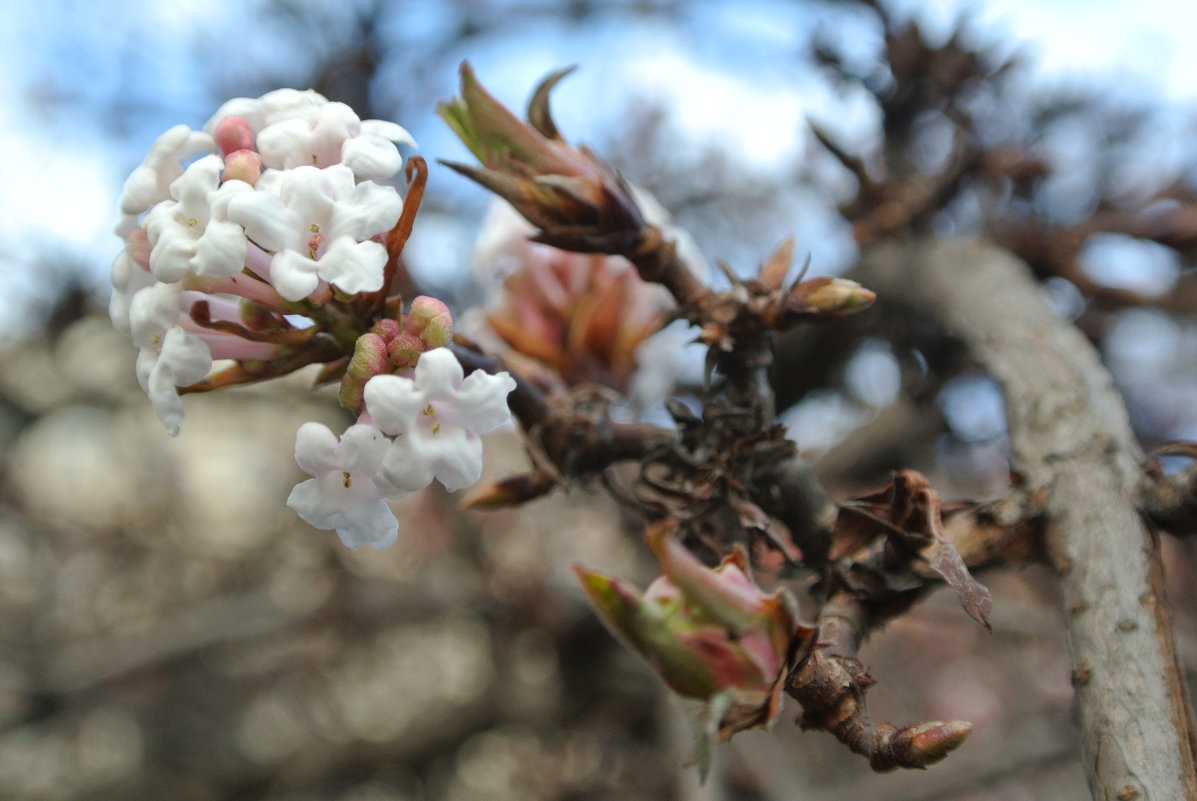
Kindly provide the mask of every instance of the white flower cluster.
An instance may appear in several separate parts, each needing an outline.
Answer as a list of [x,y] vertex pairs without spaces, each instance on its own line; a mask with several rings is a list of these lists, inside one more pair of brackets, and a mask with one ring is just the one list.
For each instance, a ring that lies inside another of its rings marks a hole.
[[391,122],[359,119],[352,109],[312,91],[282,89],[256,99],[240,98],[225,103],[200,132],[181,125],[164,132],[128,179],[121,196],[117,233],[126,239],[126,247],[113,264],[110,312],[115,325],[130,335],[140,350],[136,372],[158,415],[172,435],[177,433],[183,412],[177,389],[205,378],[214,359],[267,359],[278,352],[277,344],[252,341],[196,323],[190,313],[196,300],[207,300],[209,321],[239,322],[238,298],[244,298],[279,313],[295,312],[295,301],[328,299],[332,286],[348,294],[381,290],[388,253],[377,238],[395,226],[403,206],[395,188],[373,182],[393,177],[403,164],[396,143],[414,144],[406,130]]
[[466,377],[460,364],[447,348],[437,348],[420,355],[412,378],[387,374],[375,376],[365,384],[365,412],[358,424],[347,429],[339,440],[327,426],[311,422],[302,425],[297,435],[295,454],[297,462],[313,478],[297,485],[286,502],[306,521],[317,528],[336,529],[343,543],[353,549],[365,544],[382,549],[396,542],[398,522],[385,501],[400,499],[438,479],[450,492],[476,483],[482,469],[482,446],[479,435],[505,422],[510,417],[506,399],[516,383],[507,373],[492,375],[477,370]]

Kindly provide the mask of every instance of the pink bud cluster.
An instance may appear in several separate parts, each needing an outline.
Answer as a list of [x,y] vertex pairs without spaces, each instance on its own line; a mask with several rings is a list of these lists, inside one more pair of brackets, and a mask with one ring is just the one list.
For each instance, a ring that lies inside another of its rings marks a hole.
[[388,318],[378,320],[370,331],[357,338],[353,355],[342,379],[339,397],[341,405],[359,416],[363,410],[365,385],[371,378],[406,368],[415,367],[420,355],[428,350],[447,346],[452,341],[453,321],[449,309],[442,301],[428,296],[419,296],[412,301],[410,309],[399,321]]

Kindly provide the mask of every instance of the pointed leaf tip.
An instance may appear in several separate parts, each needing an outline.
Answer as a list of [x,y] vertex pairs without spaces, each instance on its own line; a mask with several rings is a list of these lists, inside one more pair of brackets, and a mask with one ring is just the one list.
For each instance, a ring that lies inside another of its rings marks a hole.
[[537,87],[529,101],[527,109],[527,117],[530,124],[546,138],[561,141],[562,139],[551,115],[549,98],[552,90],[560,80],[570,74],[576,69],[576,65],[572,65],[554,72],[545,77]]

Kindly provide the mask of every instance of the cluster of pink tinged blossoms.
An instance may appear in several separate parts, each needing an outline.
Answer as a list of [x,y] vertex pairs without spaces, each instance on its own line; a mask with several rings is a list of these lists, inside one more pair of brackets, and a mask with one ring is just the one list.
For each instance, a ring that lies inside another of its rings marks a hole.
[[[388,252],[382,241],[399,219],[404,205],[395,187],[382,183],[398,173],[403,163],[396,143],[414,144],[406,130],[391,122],[359,119],[353,109],[312,92],[286,89],[226,102],[199,132],[181,124],[161,135],[124,185],[116,231],[127,243],[112,267],[111,319],[139,348],[136,373],[160,420],[172,435],[178,433],[184,412],[179,390],[205,380],[217,360],[230,359],[247,366],[286,358],[288,343],[303,343],[303,330],[279,332],[305,316],[314,317],[332,300],[351,304],[355,298],[384,290]],[[453,491],[476,482],[481,472],[481,434],[509,419],[506,397],[516,384],[508,374],[467,376],[447,348],[450,322],[444,305],[427,297],[405,320],[381,319],[362,335],[342,389],[342,401],[359,419],[339,437],[322,424],[304,423],[297,435],[296,460],[312,478],[296,486],[286,502],[312,526],[336,530],[346,545],[385,547],[396,541],[398,523],[387,504],[438,480]],[[395,339],[402,345],[380,359],[360,358],[380,342],[383,350]]]
[[[298,430],[294,457],[310,478],[294,487],[286,503],[312,526],[335,530],[347,546],[384,548],[397,541],[398,523],[387,504],[438,481],[451,491],[476,483],[482,468],[481,434],[508,420],[512,376],[465,371],[449,347],[454,322],[442,301],[418,296],[403,313],[388,284],[414,211],[388,183],[403,165],[396,143],[413,144],[406,131],[394,123],[360,119],[350,108],[311,91],[279,90],[255,99],[229,100],[199,132],[180,125],[163,134],[125,184],[117,230],[127,244],[113,265],[111,318],[138,346],[137,375],[163,425],[176,435],[184,415],[180,394],[274,377],[312,363],[324,363],[318,381],[340,380],[339,401],[357,420],[339,436],[322,424],[307,422]],[[481,87],[464,65],[462,99],[443,106],[442,115],[475,153],[492,160],[495,170],[470,173],[503,187],[520,186],[524,209],[563,238],[557,247],[530,244],[527,227],[510,216],[489,227],[479,258],[514,261],[500,300],[484,316],[495,343],[530,382],[549,392],[580,381],[602,381],[636,396],[653,397],[670,384],[677,343],[660,330],[672,305],[661,286],[645,282],[620,257],[570,253],[570,219],[615,204],[618,218],[637,226],[650,202],[621,195],[633,191],[598,161],[517,120]],[[648,542],[664,573],[644,594],[617,576],[575,567],[581,586],[608,628],[656,669],[675,691],[707,704],[702,737],[713,742],[776,717],[784,679],[801,643],[810,641],[784,591],[767,596],[755,583],[741,548],[712,570],[685,549],[666,520],[649,531]],[[636,372],[657,375],[655,392],[632,386]],[[212,374],[215,360],[232,360],[234,367]]]

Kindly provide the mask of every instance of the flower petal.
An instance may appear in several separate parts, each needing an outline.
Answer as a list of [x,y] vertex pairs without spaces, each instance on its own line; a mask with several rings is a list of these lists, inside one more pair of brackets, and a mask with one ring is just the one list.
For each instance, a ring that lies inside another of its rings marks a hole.
[[382,288],[387,252],[381,244],[371,241],[357,242],[347,237],[338,237],[318,261],[318,272],[320,277],[348,293],[373,292]]
[[235,223],[214,220],[209,222],[204,232],[195,244],[195,254],[190,263],[196,274],[216,277],[232,275],[241,272],[244,267],[248,244],[244,229]]
[[330,236],[348,236],[360,241],[390,230],[397,222],[402,211],[402,199],[393,187],[379,185],[365,180],[351,189],[336,205],[330,220]]
[[368,178],[386,179],[395,175],[402,166],[402,157],[396,145],[388,139],[381,136],[363,135],[344,140],[341,147],[340,160],[356,174]]
[[336,449],[336,455],[342,469],[365,474],[376,474],[391,442],[374,426],[360,424],[349,427],[342,435],[340,443]]
[[268,251],[279,251],[299,243],[301,220],[287,208],[280,198],[267,192],[240,192],[227,203],[227,219],[243,226],[248,236],[259,246]]
[[414,430],[417,416],[426,403],[423,393],[418,390],[415,381],[405,377],[393,375],[380,375],[372,378],[365,384],[364,397],[366,408],[374,422],[387,434],[398,435]]
[[285,299],[291,301],[299,301],[315,290],[319,282],[318,275],[319,263],[292,250],[281,250],[276,254],[271,263],[270,271],[271,281],[278,293]]
[[448,348],[435,348],[421,355],[415,367],[414,376],[416,384],[428,400],[439,400],[453,397],[463,381],[464,371],[457,359]]
[[297,463],[308,474],[315,477],[324,473],[340,469],[340,461],[337,454],[337,437],[327,426],[314,422],[306,422],[297,430],[294,455]]
[[368,543],[376,549],[387,548],[397,540],[398,522],[385,501],[380,497],[367,494],[346,501],[346,497],[336,491],[335,476],[330,475],[320,479],[310,479],[295,486],[287,499],[287,504],[312,526],[323,529],[335,529],[344,545],[354,550]]
[[510,419],[510,410],[507,403],[507,396],[516,386],[515,380],[506,372],[491,375],[481,370],[477,370],[465,378],[454,400],[454,412],[464,426],[475,433],[486,433]]

